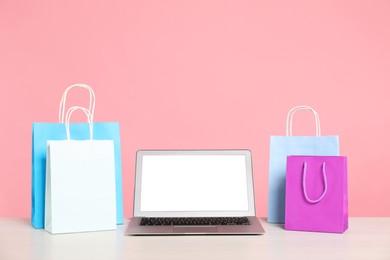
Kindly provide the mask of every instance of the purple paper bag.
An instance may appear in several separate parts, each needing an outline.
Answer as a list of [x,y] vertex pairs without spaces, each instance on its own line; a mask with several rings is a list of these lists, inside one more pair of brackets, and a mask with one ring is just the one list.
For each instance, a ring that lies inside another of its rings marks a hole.
[[285,230],[309,231],[343,233],[348,227],[348,203],[347,180],[347,158],[344,156],[288,156],[286,170],[286,196],[285,219]]

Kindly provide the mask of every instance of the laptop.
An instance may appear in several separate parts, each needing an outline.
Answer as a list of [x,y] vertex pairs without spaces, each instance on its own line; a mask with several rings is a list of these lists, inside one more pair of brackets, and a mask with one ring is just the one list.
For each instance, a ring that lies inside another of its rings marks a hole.
[[135,191],[134,202],[134,216],[126,230],[126,235],[175,235],[198,234],[239,234],[252,235],[263,234],[264,230],[256,217],[253,184],[251,152],[247,150],[142,150],[137,152],[136,161]]

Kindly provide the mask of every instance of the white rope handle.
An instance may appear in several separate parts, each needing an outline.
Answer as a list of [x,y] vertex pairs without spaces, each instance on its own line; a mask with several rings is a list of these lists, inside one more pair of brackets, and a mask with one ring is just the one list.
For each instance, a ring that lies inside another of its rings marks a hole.
[[303,191],[305,198],[308,202],[313,204],[316,203],[320,202],[323,199],[327,192],[327,179],[325,167],[326,163],[324,162],[323,161],[322,167],[322,171],[324,183],[324,190],[322,194],[319,198],[314,200],[309,198],[306,187],[306,174],[307,164],[308,163],[304,162],[303,171],[303,181],[302,185],[303,187]]
[[65,117],[65,112],[66,100],[68,92],[73,88],[77,87],[87,89],[89,92],[89,106],[88,110],[90,111],[91,119],[92,122],[94,114],[95,106],[95,94],[93,90],[89,85],[85,84],[75,84],[70,86],[64,91],[64,92],[60,102],[59,109],[59,121],[60,123],[64,123]]
[[286,121],[286,136],[292,136],[292,129],[293,121],[293,117],[296,111],[301,110],[308,110],[312,112],[313,112],[315,120],[316,126],[316,136],[321,136],[320,120],[319,117],[318,113],[312,108],[308,106],[296,106],[289,110]]
[[93,124],[90,112],[86,108],[78,106],[74,106],[70,108],[69,108],[66,114],[65,124],[66,130],[67,140],[70,140],[70,119],[72,115],[73,112],[77,110],[81,110],[86,114],[89,126],[90,135],[90,139],[93,140]]

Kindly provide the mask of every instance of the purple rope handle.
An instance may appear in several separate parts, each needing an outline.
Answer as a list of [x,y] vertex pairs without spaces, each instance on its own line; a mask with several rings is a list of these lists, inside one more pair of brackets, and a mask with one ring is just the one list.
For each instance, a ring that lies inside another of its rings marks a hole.
[[306,200],[310,203],[317,203],[321,201],[324,197],[326,195],[327,189],[327,180],[325,168],[325,162],[323,162],[322,166],[322,170],[324,182],[324,190],[322,194],[318,199],[314,200],[310,199],[307,194],[306,185],[306,172],[307,164],[308,163],[304,162],[303,173],[303,192]]

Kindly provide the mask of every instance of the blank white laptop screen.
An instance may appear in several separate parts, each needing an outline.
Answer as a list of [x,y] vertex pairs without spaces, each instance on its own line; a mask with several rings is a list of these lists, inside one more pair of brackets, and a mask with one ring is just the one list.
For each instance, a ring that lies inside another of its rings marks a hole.
[[167,212],[184,212],[189,211],[193,212],[210,211],[248,211],[248,189],[245,155],[228,155],[144,155],[142,162],[142,174],[140,204],[140,212],[154,212],[158,211]]

